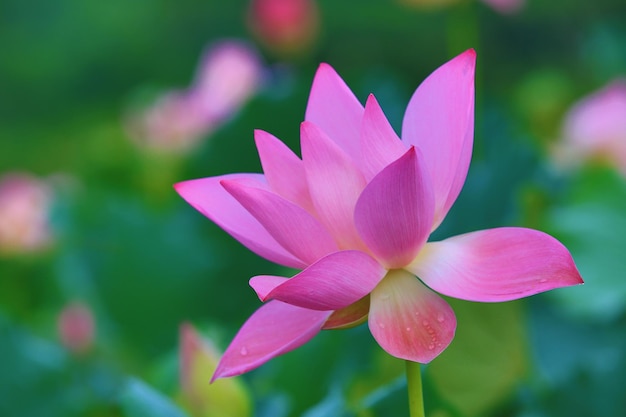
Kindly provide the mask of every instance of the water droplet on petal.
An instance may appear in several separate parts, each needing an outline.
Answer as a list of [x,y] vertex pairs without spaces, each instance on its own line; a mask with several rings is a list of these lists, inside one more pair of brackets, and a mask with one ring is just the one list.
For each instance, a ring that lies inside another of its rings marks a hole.
[[428,326],[429,324],[428,320],[423,320],[422,323],[424,326]]
[[411,332],[412,328],[411,330],[411,327],[406,327],[406,331],[409,332]]
[[539,280],[539,283],[546,283],[547,281],[547,279],[545,278],[543,278]]
[[240,354],[243,356],[246,356],[248,353],[248,351],[246,347],[242,347],[240,350]]
[[441,313],[440,312],[437,316],[437,320],[439,323],[443,323],[445,320],[445,318],[443,314]]
[[377,323],[380,328],[385,328],[385,324],[383,322],[379,322]]
[[434,343],[430,343],[428,346],[428,347],[429,350],[433,350],[435,348],[435,344]]

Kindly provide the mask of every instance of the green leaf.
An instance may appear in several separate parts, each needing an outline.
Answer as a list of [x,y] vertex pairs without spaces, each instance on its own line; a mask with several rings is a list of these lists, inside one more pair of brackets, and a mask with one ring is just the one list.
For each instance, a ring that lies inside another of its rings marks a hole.
[[154,417],[189,417],[169,399],[140,380],[135,378],[129,378],[124,387],[119,399],[122,410],[125,417],[143,417],[147,416]]
[[512,394],[519,380],[523,376],[527,361],[527,354],[526,350],[523,305],[521,301],[494,304],[474,303],[457,300],[449,300],[457,316],[458,323],[456,335],[451,345],[427,367],[427,375],[441,398],[457,410],[460,415],[467,417],[482,416],[505,402]]
[[595,167],[585,171],[575,179],[569,194],[564,202],[550,211],[547,216],[546,229],[556,237],[560,239],[571,252],[585,282],[585,285],[562,289],[548,293],[548,297],[574,316],[604,320],[609,320],[619,317],[626,307],[626,282],[623,278],[623,272],[626,267],[624,252],[626,245],[626,182],[614,172]]

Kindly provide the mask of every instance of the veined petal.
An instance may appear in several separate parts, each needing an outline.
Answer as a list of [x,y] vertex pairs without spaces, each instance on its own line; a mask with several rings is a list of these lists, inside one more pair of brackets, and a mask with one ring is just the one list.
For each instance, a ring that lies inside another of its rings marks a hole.
[[390,354],[402,359],[423,363],[428,363],[442,352],[450,343],[453,339],[456,327],[456,319],[452,308],[440,297],[425,286],[413,275],[403,270],[391,270],[371,294],[371,302],[368,322],[371,333],[382,348]]
[[284,143],[274,136],[262,130],[255,130],[255,140],[260,159],[266,179],[271,189],[278,194],[311,212],[313,207],[309,193],[303,163]]
[[432,223],[434,206],[432,190],[429,177],[423,168],[423,162],[419,151],[412,146],[401,158],[389,165],[373,178],[361,194],[355,209],[355,222],[362,239],[386,268],[401,268],[411,261],[428,238]]
[[303,261],[308,265],[330,253],[339,251],[332,237],[324,227],[311,215],[304,209],[272,192],[233,180],[223,180],[221,183],[226,190],[259,221],[271,236],[292,254]]
[[[378,262],[368,255],[359,251],[349,250],[331,254],[321,259],[290,279],[282,281],[282,277],[266,276],[258,276],[253,278],[250,283],[262,300],[274,299],[304,308],[324,311],[341,309],[354,303],[371,292],[385,275],[387,271]],[[267,292],[271,285],[276,285],[271,291]]]
[[239,375],[249,371],[261,365],[275,357],[288,352],[304,344],[314,337],[320,330],[332,311],[320,311],[304,309],[277,301],[271,301],[262,306],[246,321],[232,341],[222,357],[212,378],[212,382],[219,378]]
[[192,180],[181,182],[174,185],[175,190],[191,205],[201,213],[210,219],[241,243],[255,253],[273,262],[290,267],[299,269],[304,268],[307,264],[290,253],[277,242],[255,218],[234,198],[219,184],[223,180],[248,180],[261,183],[265,179],[259,174],[231,174],[226,175]]
[[440,224],[457,197],[465,181],[472,153],[474,122],[474,79],[476,55],[474,50],[468,50],[437,69],[418,88],[408,104],[402,127],[402,140],[409,145],[415,145],[421,149],[434,186],[435,202],[435,216],[433,230]]
[[351,158],[321,130],[311,122],[303,122],[301,126],[301,143],[304,166],[310,192],[318,217],[335,238],[341,248],[366,249],[358,234],[354,224],[354,208],[357,200],[366,183],[365,179]]
[[363,112],[363,107],[346,84],[330,65],[322,63],[318,68],[313,83],[307,106],[305,120],[313,123],[320,128],[349,155],[356,159],[359,155],[359,139],[361,119]]
[[403,155],[407,150],[407,146],[400,140],[387,119],[374,96],[370,95],[367,100],[361,126],[361,155],[360,166],[367,180],[372,178],[385,167]]
[[433,290],[449,296],[470,301],[493,302],[505,301],[517,299],[556,288],[579,284],[583,282],[567,249],[554,238],[544,233],[530,229],[512,227],[491,229],[464,234],[438,242],[426,243],[413,263],[406,268],[417,275]]

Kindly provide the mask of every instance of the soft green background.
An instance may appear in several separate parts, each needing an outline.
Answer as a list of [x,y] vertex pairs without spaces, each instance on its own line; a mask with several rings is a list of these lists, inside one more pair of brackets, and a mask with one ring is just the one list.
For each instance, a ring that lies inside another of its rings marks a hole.
[[[429,417],[513,416],[626,416],[626,180],[605,167],[588,167],[568,174],[556,173],[548,158],[548,145],[558,138],[563,114],[573,102],[626,72],[626,3],[621,0],[531,0],[519,14],[501,15],[479,2],[465,1],[445,9],[425,10],[381,0],[319,0],[321,32],[315,45],[297,56],[280,56],[257,45],[274,75],[244,108],[188,156],[153,156],[141,151],[124,135],[123,114],[147,94],[188,85],[202,50],[213,41],[232,37],[257,43],[245,27],[246,1],[192,0],[170,1],[0,0],[0,174],[18,169],[44,177],[62,173],[73,180],[58,183],[53,219],[57,245],[44,253],[0,258],[0,416],[179,416],[177,363],[178,324],[190,320],[222,348],[259,303],[246,281],[253,275],[280,272],[277,267],[252,254],[186,204],[171,189],[175,181],[224,173],[260,170],[252,138],[253,128],[268,130],[297,150],[298,130],[314,72],[320,62],[331,63],[363,101],[373,91],[395,127],[399,128],[405,105],[422,78],[451,57],[472,46],[478,52],[475,154],[464,190],[436,238],[488,227],[520,224],[551,232],[570,248],[587,285],[504,304],[478,304],[451,300],[459,319],[458,335],[450,348],[425,369],[425,401]],[[407,416],[402,362],[386,357],[363,326],[346,331],[325,331],[308,344],[244,376],[259,417],[307,416]],[[89,304],[96,314],[97,336],[94,348],[86,357],[74,357],[59,345],[55,318],[64,304],[77,298]]]

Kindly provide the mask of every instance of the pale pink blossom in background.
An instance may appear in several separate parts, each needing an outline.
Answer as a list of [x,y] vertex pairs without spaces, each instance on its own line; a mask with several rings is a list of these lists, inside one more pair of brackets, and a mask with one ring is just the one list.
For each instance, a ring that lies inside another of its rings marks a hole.
[[297,53],[308,49],[316,39],[319,31],[319,14],[316,0],[251,0],[248,12],[248,24],[251,30],[261,42],[269,48],[281,53]]
[[586,161],[599,161],[613,166],[619,170],[626,176],[626,80],[622,79],[613,82],[575,103],[565,116],[563,126],[561,139],[557,145],[554,152],[557,163],[562,166],[568,166],[577,165]]
[[491,7],[496,11],[503,14],[513,14],[519,12],[523,8],[525,4],[525,0],[481,0],[486,4]]
[[[513,14],[519,12],[524,6],[526,2],[525,0],[481,0],[482,2],[501,14]],[[403,3],[417,7],[428,8],[437,8],[450,6],[462,2],[462,0],[399,0]]]
[[156,150],[185,152],[192,148],[204,137],[209,135],[234,114],[257,92],[262,82],[263,65],[256,50],[244,42],[229,40],[220,42],[209,48],[202,58],[192,84],[188,89],[168,92],[162,95],[151,107],[130,116],[129,133],[141,146]]
[[59,337],[63,345],[72,352],[78,354],[83,354],[89,351],[93,345],[95,336],[95,325],[93,315],[91,309],[85,304],[81,302],[71,302],[63,308],[58,317],[57,324]]
[[11,172],[0,176],[0,253],[19,253],[37,251],[46,247],[51,243],[52,237],[49,219],[52,202],[52,191],[46,182],[26,173]]
[[475,51],[469,50],[437,69],[417,88],[404,114],[401,140],[395,133],[373,95],[369,95],[364,108],[337,73],[325,63],[316,72],[301,130],[301,159],[269,132],[255,131],[255,139],[264,174],[231,174],[176,183],[176,190],[189,203],[254,252],[276,263],[303,270],[292,278],[262,275],[251,278],[250,284],[264,303],[240,329],[221,359],[213,379],[241,374],[305,343],[323,329],[345,328],[367,321],[371,334],[382,348],[395,357],[425,364],[440,354],[453,340],[457,318],[448,303],[435,292],[470,301],[497,302],[517,299],[559,287],[583,283],[568,250],[554,238],[537,230],[507,227],[473,232],[430,243],[429,235],[441,224],[465,182],[473,148]]
[[463,0],[398,0],[402,3],[419,8],[427,8],[425,9],[433,8],[433,9],[437,8],[446,7],[455,4],[459,3]]

